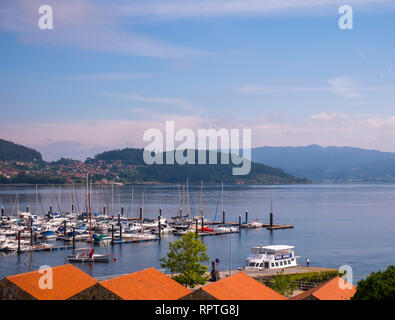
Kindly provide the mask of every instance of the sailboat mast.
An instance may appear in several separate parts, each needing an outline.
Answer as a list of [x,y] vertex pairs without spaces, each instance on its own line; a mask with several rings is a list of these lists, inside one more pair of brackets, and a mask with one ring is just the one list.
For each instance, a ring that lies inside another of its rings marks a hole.
[[224,212],[224,185],[222,180],[222,212]]
[[131,217],[133,217],[133,213],[134,201],[134,189],[132,186],[131,193]]
[[141,235],[143,232],[143,223],[144,207],[144,192],[142,192],[142,204],[141,215],[142,213],[141,220]]
[[111,215],[114,215],[114,180],[111,185]]
[[189,191],[189,182],[187,178],[186,194],[187,198],[187,215],[188,217],[191,212],[190,196]]
[[89,180],[89,176],[87,173],[87,199],[88,205],[89,223],[90,238],[91,248],[91,253],[93,249],[92,235],[92,231],[91,214],[91,201],[90,197]]
[[182,206],[181,217],[184,213],[184,192],[185,190],[183,185],[182,190]]
[[35,209],[35,213],[38,217],[39,214],[38,213],[38,187],[36,183],[35,190],[36,194]]
[[202,197],[203,187],[203,183],[201,180],[201,184],[200,199],[200,218],[202,218]]

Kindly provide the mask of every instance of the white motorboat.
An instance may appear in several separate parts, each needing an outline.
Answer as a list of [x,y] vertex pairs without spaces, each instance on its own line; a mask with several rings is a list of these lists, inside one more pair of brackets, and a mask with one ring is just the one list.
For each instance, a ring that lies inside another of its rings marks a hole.
[[246,260],[246,264],[244,268],[247,271],[255,271],[271,269],[280,269],[298,266],[296,259],[301,257],[295,256],[295,255],[293,246],[283,245],[274,245],[264,246],[261,244],[260,246],[251,248],[250,254]]

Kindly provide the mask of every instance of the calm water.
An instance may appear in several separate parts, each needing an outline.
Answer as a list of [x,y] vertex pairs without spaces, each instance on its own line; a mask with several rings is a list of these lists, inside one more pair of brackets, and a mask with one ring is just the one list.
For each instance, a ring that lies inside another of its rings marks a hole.
[[[291,223],[295,225],[294,229],[270,232],[265,229],[249,230],[242,230],[241,234],[205,237],[202,239],[208,248],[208,253],[212,260],[219,258],[221,270],[228,270],[230,265],[230,243],[232,248],[232,269],[242,266],[250,248],[260,244],[285,244],[294,245],[302,263],[309,257],[312,266],[337,267],[348,264],[353,268],[354,282],[375,271],[395,263],[395,185],[380,184],[366,185],[348,184],[342,185],[245,186],[224,186],[224,204],[228,221],[237,222],[240,214],[244,218],[244,211],[248,210],[250,219],[256,218],[268,224],[271,200],[273,202],[275,223]],[[132,208],[131,186],[114,187],[114,197],[110,187],[96,187],[92,204],[96,210],[105,204],[118,213],[120,206],[125,206],[125,215],[137,217],[137,211],[141,201],[141,193],[145,190],[145,217],[157,217],[159,208],[162,208],[164,216],[170,217],[175,215],[179,206],[179,197],[178,186],[133,186],[134,199]],[[178,237],[168,236],[160,241],[143,243],[117,245],[113,247],[102,248],[98,247],[95,251],[115,254],[118,258],[117,262],[108,264],[75,264],[90,275],[97,277],[108,275],[128,273],[150,267],[160,268],[158,257],[163,257],[167,253],[169,243]],[[0,278],[9,275],[38,269],[42,265],[56,265],[63,264],[69,251],[35,253],[31,256],[26,254],[16,255],[0,255]],[[39,187],[38,213],[42,216],[52,203],[54,210],[68,211],[71,207],[70,189],[66,187]],[[14,211],[16,198],[21,209],[29,205],[31,211],[35,212],[36,203],[35,190],[31,187],[13,187],[1,186],[0,195],[7,214],[9,214],[12,199]],[[212,221],[217,215],[217,220],[221,220],[221,186],[205,186],[203,201],[204,215]],[[190,190],[194,210],[193,214],[198,214],[200,203],[200,187],[192,186]],[[79,210],[83,210],[85,190],[77,188]]]

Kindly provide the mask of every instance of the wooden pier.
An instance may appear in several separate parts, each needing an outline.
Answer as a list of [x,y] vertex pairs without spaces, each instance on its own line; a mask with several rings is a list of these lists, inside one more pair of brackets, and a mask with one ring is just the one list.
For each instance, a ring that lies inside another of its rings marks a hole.
[[287,229],[291,229],[295,227],[292,225],[265,225],[262,227],[264,227],[268,230],[276,230]]
[[[20,250],[21,254],[23,252],[39,252],[48,251],[52,252],[53,251],[68,250],[73,249],[73,246],[71,245],[63,246],[49,247],[41,246],[37,245],[39,246],[34,246],[33,249],[29,247],[30,248],[21,248]],[[16,252],[16,254],[18,250],[14,250],[11,252]]]

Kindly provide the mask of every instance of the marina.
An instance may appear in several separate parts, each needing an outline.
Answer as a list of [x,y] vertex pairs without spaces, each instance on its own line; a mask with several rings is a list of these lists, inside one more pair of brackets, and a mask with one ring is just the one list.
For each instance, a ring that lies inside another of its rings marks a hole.
[[[226,206],[225,225],[221,211],[221,186],[206,186],[202,201],[204,232],[199,232],[211,259],[219,259],[219,271],[227,273],[245,265],[245,259],[251,248],[260,244],[267,245],[292,244],[297,248],[297,254],[301,256],[298,268],[304,268],[306,258],[311,259],[310,267],[338,268],[343,265],[349,265],[353,268],[354,282],[374,270],[378,270],[391,262],[391,247],[384,244],[391,243],[392,209],[395,185],[306,185],[302,186],[225,186],[224,199]],[[75,265],[94,277],[138,271],[151,266],[160,269],[158,258],[166,254],[169,243],[179,239],[178,234],[187,228],[196,233],[196,217],[198,217],[198,232],[201,228],[200,209],[200,186],[189,186],[191,200],[198,208],[193,211],[193,205],[188,209],[184,202],[184,222],[174,219],[183,207],[178,204],[178,186],[127,186],[114,188],[114,216],[111,212],[112,186],[104,186],[104,204],[97,200],[103,187],[92,185],[93,207],[92,224],[93,234],[106,234],[103,239],[94,239],[93,247],[98,254],[109,254],[118,258],[116,262],[92,265],[84,263]],[[88,219],[83,209],[86,187],[76,187],[77,192],[73,192],[74,216],[64,208],[72,208],[70,191],[63,187],[60,196],[61,214],[55,214],[53,187],[39,187],[39,214],[35,215],[36,188],[30,187],[1,187],[0,195],[3,200],[4,212],[0,238],[9,240],[13,243],[12,250],[0,252],[0,272],[2,276],[37,269],[43,264],[56,265],[63,264],[75,248],[87,247],[89,240]],[[31,214],[36,217],[32,222],[36,237],[32,253],[30,246],[29,220],[17,222],[15,194],[19,197],[19,206],[25,210],[28,205]],[[16,228],[6,227],[11,221],[21,229],[21,254],[17,254]],[[291,225],[295,228],[270,231],[270,202],[273,203],[273,227]],[[50,231],[46,234],[51,239],[43,240],[40,229],[46,224],[55,226],[54,237]],[[175,230],[169,233],[154,234],[159,222]],[[249,222],[257,221],[263,225],[256,228],[243,228],[247,209]],[[237,232],[213,232],[206,229],[234,227]],[[136,204],[136,199],[143,191],[145,195],[144,207],[141,200]],[[45,222],[46,215],[52,205],[53,217]],[[147,227],[141,232],[140,212]],[[10,216],[10,199],[14,202],[13,216]],[[388,258],[381,260],[377,258],[377,253]],[[131,199],[132,187],[134,194],[133,209]],[[42,247],[39,243],[46,243],[53,246]],[[77,212],[77,197],[80,207],[79,216]],[[64,219],[66,219],[66,237],[64,233]],[[73,244],[73,226],[76,231]],[[100,208],[106,207],[105,216]],[[187,223],[187,210],[191,221]],[[158,220],[160,208],[162,219]],[[114,242],[111,236],[114,229]],[[233,252],[230,257],[230,244]],[[361,225],[359,221],[369,222]],[[370,212],[377,212],[374,217]],[[370,226],[367,231],[365,224]],[[118,196],[120,201],[115,201]]]

